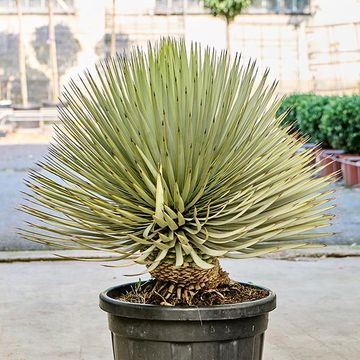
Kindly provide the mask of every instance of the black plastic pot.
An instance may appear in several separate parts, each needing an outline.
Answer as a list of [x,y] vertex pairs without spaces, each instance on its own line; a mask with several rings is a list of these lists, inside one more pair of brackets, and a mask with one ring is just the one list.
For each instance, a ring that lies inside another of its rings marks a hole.
[[269,290],[269,295],[264,299],[237,304],[206,307],[169,307],[125,302],[114,299],[120,294],[129,290],[135,283],[112,287],[100,294],[100,307],[108,313],[109,327],[112,337],[114,360],[240,360],[261,360],[264,342],[264,333],[267,328],[269,312],[276,308],[276,296],[272,291],[258,286],[253,287]]

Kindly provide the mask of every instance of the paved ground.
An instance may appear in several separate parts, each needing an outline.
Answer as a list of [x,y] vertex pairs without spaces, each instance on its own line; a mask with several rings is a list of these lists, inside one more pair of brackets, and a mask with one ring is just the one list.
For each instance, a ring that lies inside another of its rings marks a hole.
[[[123,274],[137,269],[105,268],[96,263],[88,263],[68,261],[40,261],[24,263],[0,263],[0,360],[112,360],[111,345],[106,316],[98,307],[98,293],[105,288],[129,280],[120,274]],[[293,261],[262,259],[235,261],[224,261],[224,266],[234,278],[262,284],[273,289],[278,294],[278,307],[270,316],[270,326],[266,336],[264,360],[358,360],[360,352],[360,314],[359,310],[360,294],[359,280],[360,276],[360,258],[343,258],[300,261]]]
[[22,225],[26,216],[15,209],[20,205],[22,196],[21,192],[26,190],[23,180],[27,175],[28,170],[35,167],[35,162],[39,160],[46,154],[47,148],[47,144],[33,144],[23,145],[25,144],[3,145],[0,144],[0,234],[0,250],[15,249],[43,249],[42,245],[22,240],[16,233],[16,228]]
[[[37,144],[21,145],[17,144],[9,145],[0,143],[0,250],[8,250],[43,249],[41,245],[22,240],[16,234],[16,228],[22,225],[26,215],[14,210],[21,202],[21,191],[26,190],[22,181],[26,176],[29,168],[33,168],[36,161],[41,159],[46,152],[47,148],[47,144]],[[337,216],[332,230],[338,233],[337,235],[324,241],[329,244],[360,244],[360,189],[347,189],[337,185],[337,198],[336,202],[338,206],[335,211]]]

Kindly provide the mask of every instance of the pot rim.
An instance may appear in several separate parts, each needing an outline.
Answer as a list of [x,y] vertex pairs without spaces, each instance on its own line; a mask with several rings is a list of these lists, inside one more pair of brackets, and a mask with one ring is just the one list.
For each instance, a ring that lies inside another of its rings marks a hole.
[[149,304],[140,304],[117,300],[111,297],[111,293],[118,292],[139,282],[133,282],[114,286],[100,293],[99,298],[99,304],[101,309],[107,312],[111,315],[129,318],[152,320],[173,321],[193,321],[214,320],[223,320],[244,318],[262,315],[275,309],[276,305],[276,294],[268,288],[250,283],[242,282],[238,283],[249,286],[268,291],[269,295],[263,299],[233,304],[206,306],[196,307],[198,306],[179,306],[171,307]]

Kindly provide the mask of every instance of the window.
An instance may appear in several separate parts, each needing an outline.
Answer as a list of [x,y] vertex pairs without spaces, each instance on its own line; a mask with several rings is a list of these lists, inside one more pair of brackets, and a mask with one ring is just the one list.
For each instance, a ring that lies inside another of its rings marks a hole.
[[[249,13],[282,13],[299,14],[310,13],[310,0],[252,0],[252,6],[246,11]],[[189,14],[194,13],[208,13],[209,11],[202,6],[201,1],[197,0],[156,0],[155,5],[155,14],[181,14],[185,13]]]
[[[46,13],[48,8],[48,0],[22,0],[22,13]],[[52,0],[53,4],[54,12],[61,13],[70,13],[74,12],[74,0]],[[16,0],[0,0],[0,13],[16,13]]]
[[155,5],[155,14],[181,14],[185,13],[189,14],[194,13],[206,13],[200,1],[198,0],[156,0]]
[[252,5],[248,12],[277,13],[310,13],[310,0],[252,0]]

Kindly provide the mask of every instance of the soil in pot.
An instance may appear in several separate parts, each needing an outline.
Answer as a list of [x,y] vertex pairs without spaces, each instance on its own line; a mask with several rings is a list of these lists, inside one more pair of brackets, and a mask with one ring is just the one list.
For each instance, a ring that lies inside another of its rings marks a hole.
[[228,284],[222,284],[213,289],[204,289],[181,290],[189,292],[186,297],[180,296],[178,291],[171,291],[171,284],[168,284],[154,280],[150,280],[137,286],[133,286],[128,292],[119,295],[116,299],[122,301],[144,304],[162,305],[173,306],[173,305],[182,306],[190,305],[193,306],[208,306],[228,304],[233,304],[262,299],[269,295],[268,291],[233,281]]
[[253,287],[246,287],[238,283],[231,280],[227,272],[222,269],[218,259],[214,259],[212,268],[208,269],[202,269],[190,266],[186,263],[183,267],[179,268],[167,263],[161,264],[155,269],[150,272],[153,280],[145,283],[141,286],[132,289],[129,294],[126,292],[127,299],[121,299],[128,302],[130,298],[137,299],[137,303],[174,306],[208,306],[224,304],[230,304],[259,299],[268,295],[266,292],[258,291]]

